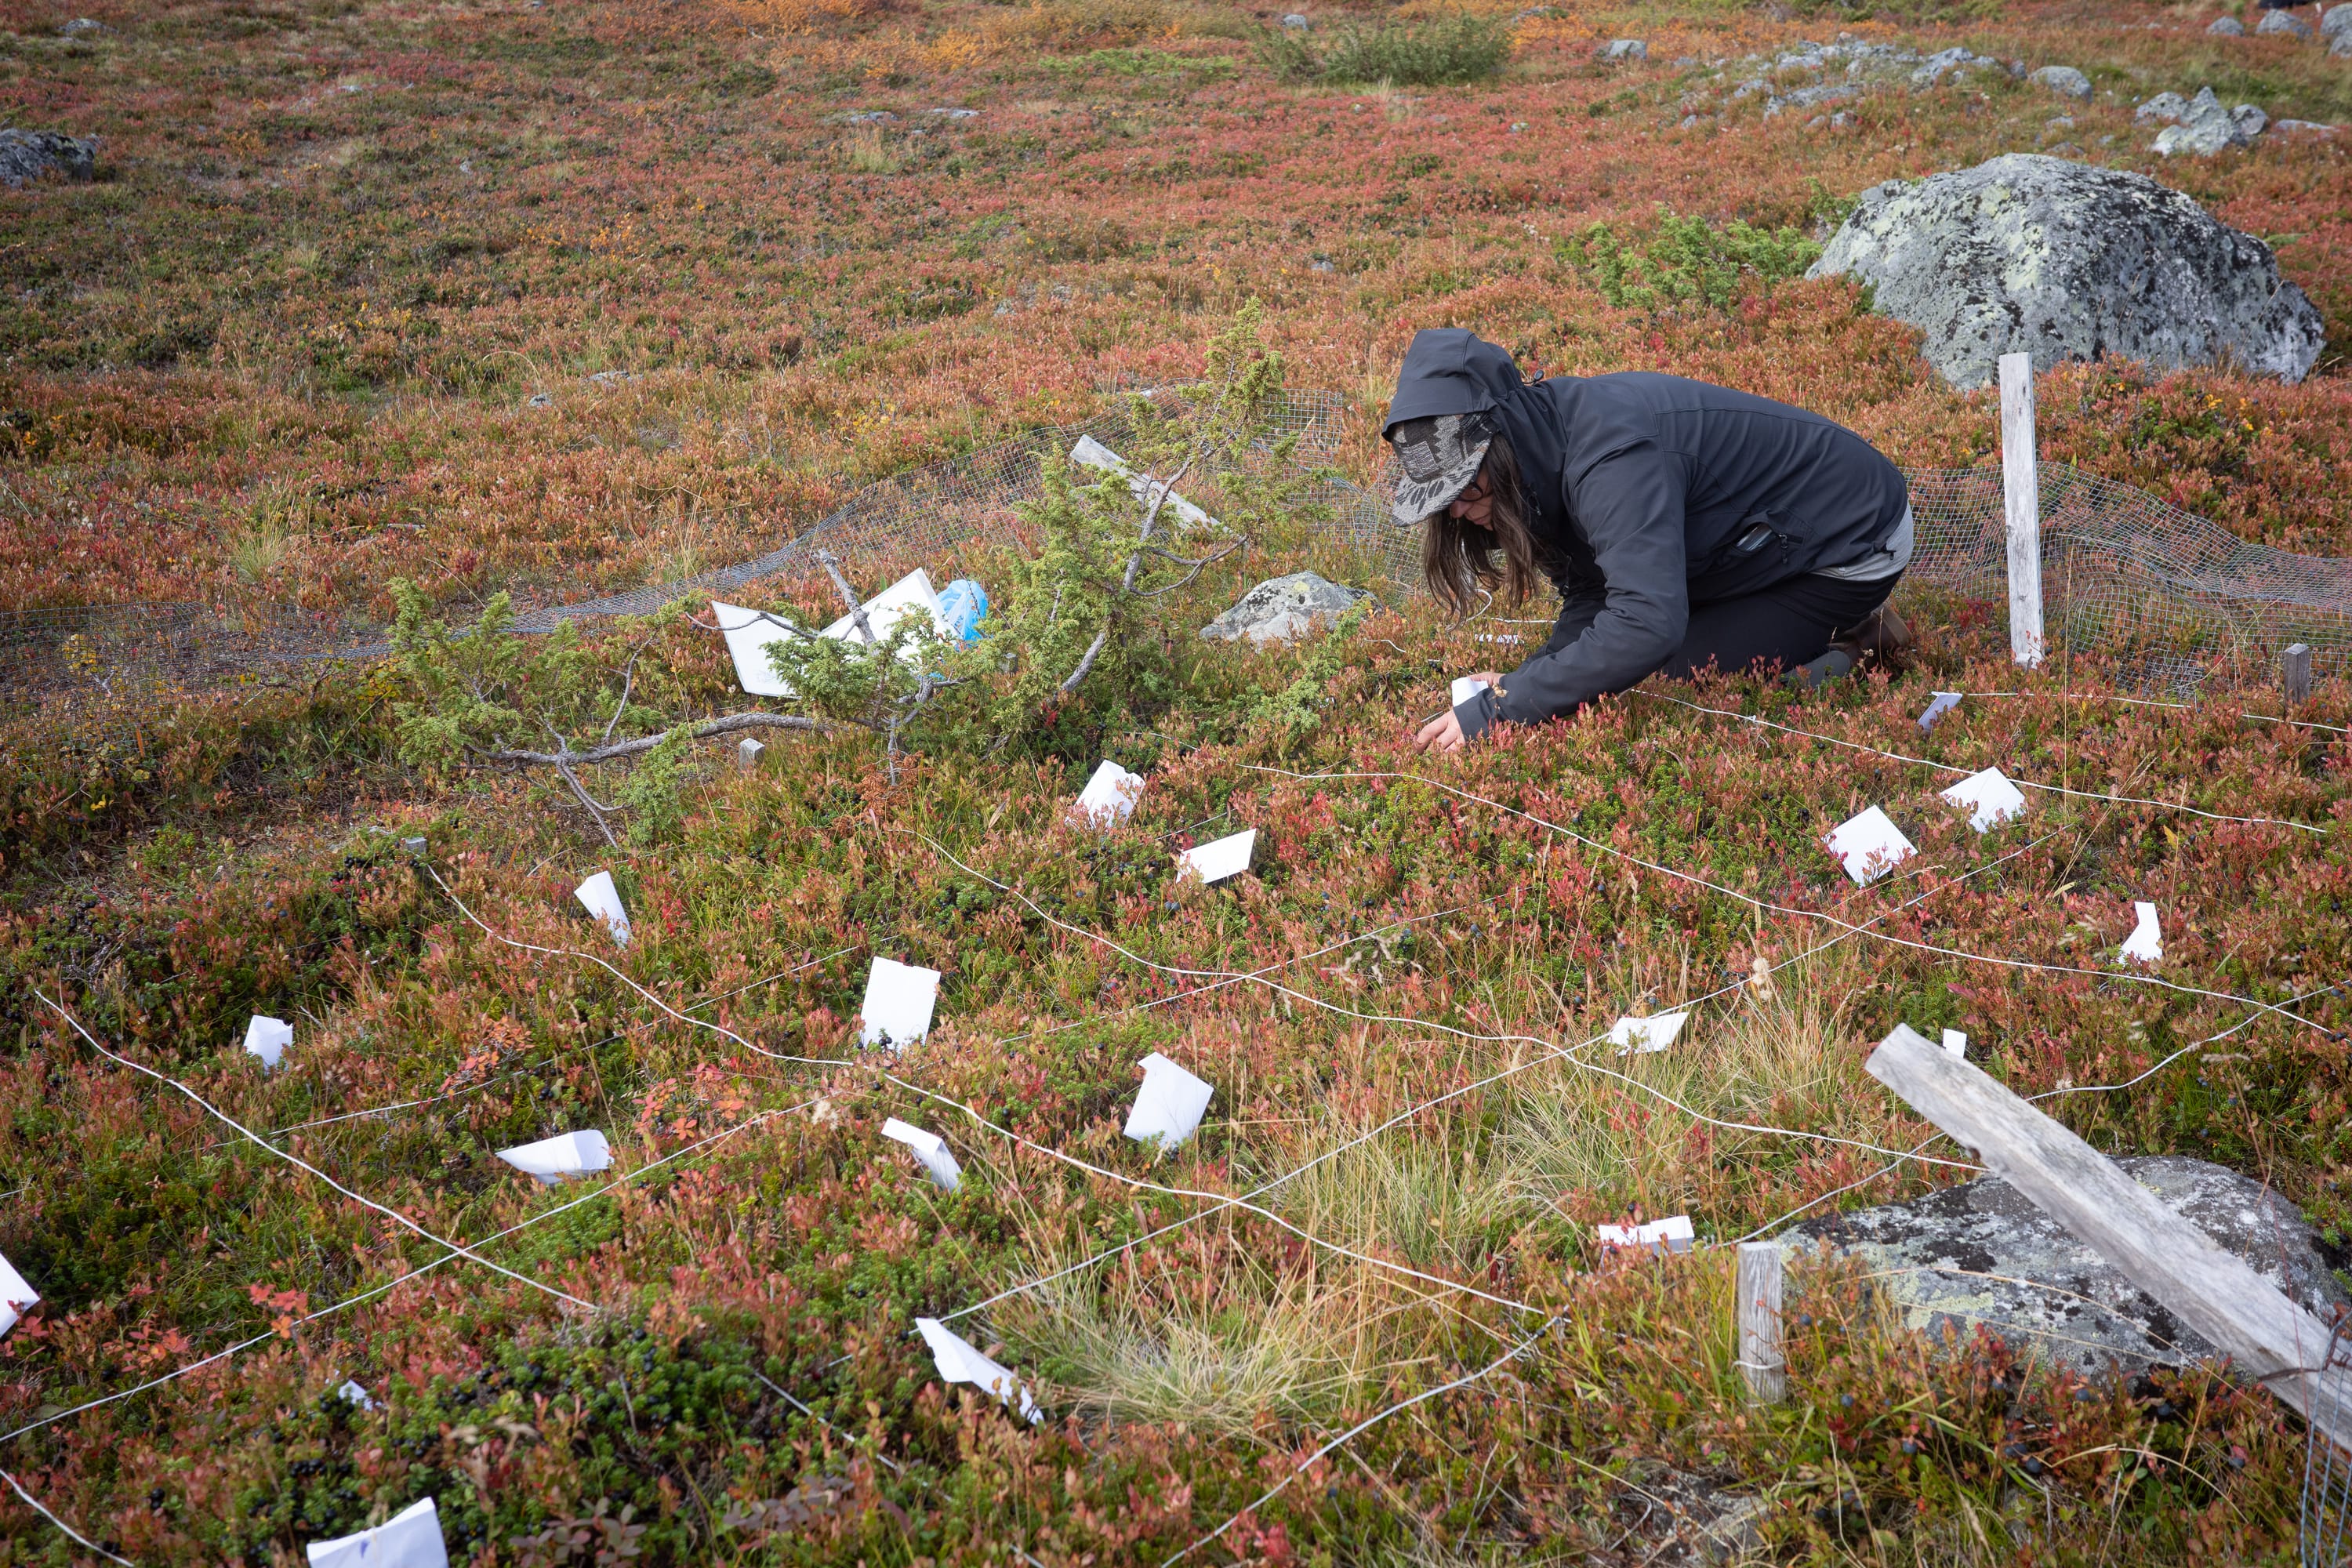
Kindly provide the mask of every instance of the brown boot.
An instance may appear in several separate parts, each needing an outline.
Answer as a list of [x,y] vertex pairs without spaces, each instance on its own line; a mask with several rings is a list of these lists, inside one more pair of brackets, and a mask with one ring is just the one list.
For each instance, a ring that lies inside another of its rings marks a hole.
[[1857,626],[1833,634],[1831,647],[1846,653],[1857,666],[1880,665],[1900,670],[1905,656],[1916,644],[1916,638],[1906,622],[1889,606],[1882,605]]

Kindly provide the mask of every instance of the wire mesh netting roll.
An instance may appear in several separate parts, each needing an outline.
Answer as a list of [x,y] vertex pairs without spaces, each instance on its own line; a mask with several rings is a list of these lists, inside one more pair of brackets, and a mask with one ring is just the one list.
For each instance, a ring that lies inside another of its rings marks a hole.
[[[2338,667],[2352,646],[2352,561],[2299,556],[2250,542],[2135,488],[2047,462],[2041,467],[2045,646],[2053,653],[2111,657],[2140,684],[2189,690],[2211,674],[2268,666],[2289,643],[2308,644],[2320,671]],[[276,689],[336,661],[369,662],[388,653],[383,629],[349,617],[276,605],[127,604],[22,611],[0,616],[0,687],[15,731],[97,752],[124,742],[158,707],[182,696]],[[650,614],[673,602],[730,594],[805,569],[821,549],[849,564],[877,557],[915,558],[951,575],[966,552],[1014,542],[1018,505],[1038,496],[1043,462],[1062,459],[1086,436],[1115,449],[1137,433],[1132,405],[1083,423],[1043,428],[866,485],[812,527],[736,565],[600,597],[525,609],[514,622],[519,632],[546,632],[566,623]],[[2005,522],[1998,468],[1910,470],[1917,546],[1906,586],[1983,603],[1996,625],[2006,613]],[[1418,537],[1390,520],[1385,472],[1369,489],[1326,478],[1307,499],[1315,518],[1312,553],[1324,573],[1404,602],[1419,591]],[[1302,460],[1325,462],[1336,446],[1341,405],[1336,393],[1288,393],[1275,428],[1298,437]]]

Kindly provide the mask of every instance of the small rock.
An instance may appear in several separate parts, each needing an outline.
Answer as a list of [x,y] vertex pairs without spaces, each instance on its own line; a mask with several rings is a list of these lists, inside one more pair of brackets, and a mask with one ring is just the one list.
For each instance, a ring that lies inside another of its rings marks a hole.
[[1840,110],[1831,115],[1830,124],[1832,130],[1843,129],[1853,123],[1853,117],[1849,111]]
[[1600,51],[1601,58],[1610,60],[1630,60],[1645,61],[1648,54],[1646,41],[1639,39],[1620,38],[1609,41]]
[[1327,256],[1318,255],[1311,259],[1309,265],[1310,270],[1319,273],[1332,273],[1335,269],[1335,265]]
[[2268,128],[2269,121],[2266,111],[2254,105],[2241,102],[2231,110],[2231,119],[2248,143],[2259,136]]
[[1311,572],[1302,572],[1260,583],[1248,591],[1230,609],[1202,628],[1199,636],[1207,640],[1231,641],[1246,637],[1253,645],[1288,644],[1344,615],[1355,604],[1370,595],[1364,591],[1336,584]]
[[2290,36],[2305,42],[2313,37],[2314,32],[2310,24],[2287,10],[2273,10],[2266,14],[2255,28],[2257,36]]
[[1687,131],[1698,127],[1702,122],[1701,118],[1695,113],[1685,115],[1682,121],[1678,122],[1678,129]]
[[8,128],[0,130],[0,184],[19,188],[54,173],[62,179],[87,182],[94,177],[97,140],[72,137],[51,132],[30,132]]
[[2189,101],[2177,92],[2165,91],[2140,104],[2135,110],[2135,121],[2177,122],[2187,115],[2189,106]]
[[2324,122],[2315,122],[2289,118],[2273,122],[2272,130],[2280,133],[2333,135],[2338,128],[2335,125]]
[[78,17],[64,23],[58,30],[60,36],[72,38],[100,35],[111,32],[111,28],[101,22],[89,17]]
[[2020,59],[2013,59],[2009,62],[2008,70],[2013,79],[2023,80],[2029,77],[2029,68],[2026,61]]
[[2205,30],[2209,35],[2219,37],[2242,37],[2246,33],[2243,25],[2236,17],[2224,16],[2212,22]]
[[1528,122],[1516,121],[1510,124],[1508,128],[1508,134],[1522,134],[1528,129]]
[[2322,36],[2332,39],[2352,32],[2352,3],[2336,5],[2326,9],[2321,18],[2319,26]]
[[2210,86],[2201,88],[2177,123],[2166,127],[2158,136],[2151,149],[2162,156],[2189,155],[2211,156],[2230,148],[2248,146],[2267,124],[2267,116],[2255,106],[2242,104],[2225,111]]
[[1306,31],[1310,26],[1309,18],[1303,14],[1292,13],[1284,15],[1280,19],[1280,24],[1284,28],[1296,31]]
[[598,385],[612,385],[625,383],[635,379],[635,374],[621,370],[609,370],[590,374],[586,379]]
[[976,117],[981,111],[969,108],[935,108],[925,110],[925,113],[943,118],[950,121],[959,121]]
[[[2008,1342],[2099,1376],[2114,1363],[2134,1370],[2154,1364],[2179,1365],[2216,1355],[2213,1347],[2002,1180],[1987,1178],[1903,1203],[1804,1222],[1787,1234],[1794,1240],[1828,1244],[1864,1263],[1910,1328],[1939,1335],[1948,1326],[1965,1341],[1980,1324]],[[2137,1184],[2325,1321],[2347,1299],[2304,1215],[2262,1184],[2224,1168],[2184,1157],[2123,1158],[2116,1163]]]
[[551,394],[542,392],[532,395],[528,401],[529,405],[534,407],[543,407],[552,405],[554,399]]
[[851,112],[843,117],[845,122],[852,124],[893,122],[898,118],[891,111],[875,110]]
[[2063,95],[2087,100],[2093,94],[2092,83],[2084,73],[2074,68],[2063,66],[2046,66],[2032,72],[2029,79],[2038,86]]
[[1514,14],[1510,19],[1512,25],[1533,19],[1548,19],[1557,17],[1560,13],[1558,5],[1546,4],[1523,8]]

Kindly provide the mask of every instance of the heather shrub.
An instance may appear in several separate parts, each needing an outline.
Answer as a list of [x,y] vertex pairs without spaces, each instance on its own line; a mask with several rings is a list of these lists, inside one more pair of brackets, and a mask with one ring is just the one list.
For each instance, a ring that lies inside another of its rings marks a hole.
[[1261,47],[1262,56],[1275,74],[1285,79],[1341,83],[1386,81],[1402,85],[1426,86],[1467,82],[1494,75],[1509,57],[1513,43],[1501,19],[1463,15],[1424,22],[1392,24],[1367,30],[1350,25],[1339,30],[1328,46],[1318,48],[1304,34],[1283,30],[1269,36]]

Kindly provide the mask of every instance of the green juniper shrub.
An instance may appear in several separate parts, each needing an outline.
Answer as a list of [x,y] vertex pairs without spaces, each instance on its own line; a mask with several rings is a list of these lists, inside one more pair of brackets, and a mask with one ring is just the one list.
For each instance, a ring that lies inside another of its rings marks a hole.
[[1330,83],[1387,82],[1415,87],[1470,82],[1495,75],[1509,57],[1513,43],[1507,24],[1496,18],[1461,15],[1416,23],[1391,24],[1370,29],[1342,26],[1327,47],[1318,50],[1302,33],[1278,28],[1261,43],[1260,57],[1281,79]]
[[1593,224],[1580,236],[1558,240],[1555,249],[1562,261],[1585,274],[1612,305],[1661,312],[1683,307],[1725,309],[1757,286],[1801,277],[1821,253],[1822,247],[1794,227],[1760,228],[1737,219],[1717,228],[1696,216],[1679,216],[1661,205],[1655,228],[1647,236],[1624,236],[1607,224]]

